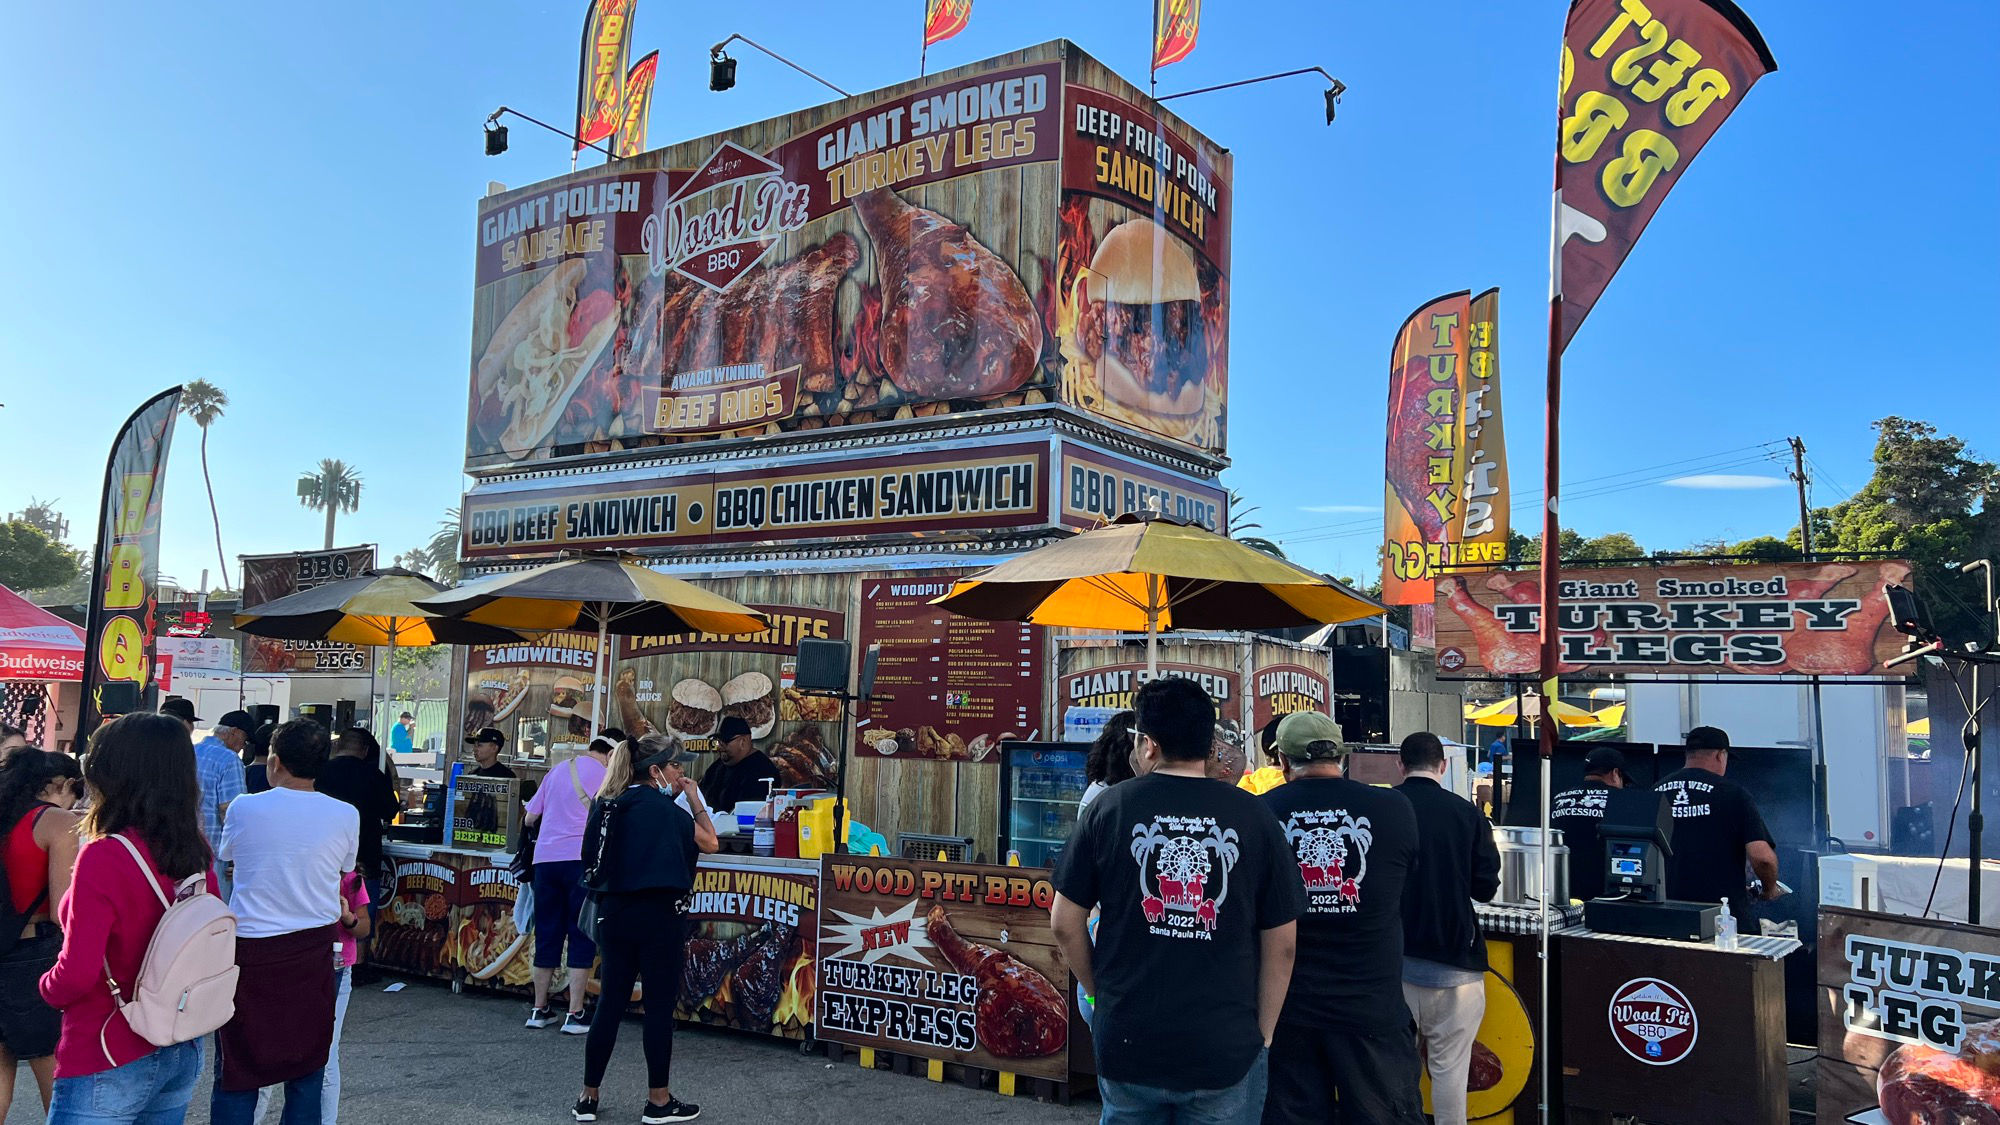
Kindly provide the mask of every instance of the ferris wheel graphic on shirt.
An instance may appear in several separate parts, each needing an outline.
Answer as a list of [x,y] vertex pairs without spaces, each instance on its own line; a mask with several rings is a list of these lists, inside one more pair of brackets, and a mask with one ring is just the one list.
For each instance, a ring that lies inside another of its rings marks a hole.
[[1308,895],[1308,912],[1318,914],[1357,912],[1366,871],[1366,858],[1373,841],[1370,818],[1353,816],[1342,808],[1318,810],[1300,810],[1291,814],[1284,825],[1285,835],[1293,849]]
[[1229,873],[1239,858],[1238,833],[1233,829],[1222,829],[1212,817],[1159,815],[1148,823],[1134,825],[1131,852],[1139,867],[1141,907],[1150,932],[1158,936],[1212,940],[1228,891]]

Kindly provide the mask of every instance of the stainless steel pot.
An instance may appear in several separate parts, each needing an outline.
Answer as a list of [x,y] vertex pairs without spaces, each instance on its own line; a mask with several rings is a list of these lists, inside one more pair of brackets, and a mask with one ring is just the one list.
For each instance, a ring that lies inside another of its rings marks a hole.
[[[1495,902],[1535,906],[1540,890],[1540,828],[1499,826],[1494,828],[1494,838],[1501,857],[1501,887]],[[1562,830],[1552,829],[1550,833],[1550,902],[1558,907],[1569,904],[1568,872],[1568,849],[1563,843]]]

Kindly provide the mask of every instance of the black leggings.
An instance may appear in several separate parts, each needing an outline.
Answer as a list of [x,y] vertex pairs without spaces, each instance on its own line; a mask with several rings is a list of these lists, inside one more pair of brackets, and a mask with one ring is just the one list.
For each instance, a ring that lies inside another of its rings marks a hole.
[[685,958],[685,921],[674,905],[681,892],[661,891],[606,895],[600,910],[599,951],[602,961],[600,1001],[586,1040],[584,1087],[600,1087],[636,980],[644,980],[643,1042],[650,1087],[668,1087],[675,1013]]

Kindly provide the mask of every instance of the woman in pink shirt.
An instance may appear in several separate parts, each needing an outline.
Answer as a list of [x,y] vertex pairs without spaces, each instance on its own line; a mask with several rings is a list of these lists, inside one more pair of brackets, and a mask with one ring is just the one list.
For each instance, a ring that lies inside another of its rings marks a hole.
[[[64,941],[55,965],[40,980],[41,996],[63,1014],[49,1122],[53,1125],[123,1122],[159,1125],[183,1120],[202,1063],[199,1039],[158,1049],[134,1032],[116,1011],[105,970],[131,994],[149,942],[181,879],[211,869],[211,853],[200,826],[200,792],[188,728],[172,715],[135,712],[97,730],[83,768],[90,797],[74,877],[57,910]],[[136,846],[146,863],[143,869],[112,835],[122,835]],[[216,893],[215,875],[208,873],[209,891]]]
[[550,770],[526,806],[527,823],[537,826],[532,881],[534,910],[533,1003],[525,1027],[537,1029],[552,1025],[557,1019],[549,1004],[553,977],[563,961],[565,938],[568,946],[568,1009],[561,1032],[581,1036],[590,1030],[583,1011],[588,976],[597,953],[595,945],[576,927],[583,899],[581,849],[588,809],[605,776],[608,754],[626,737],[623,731],[607,727],[582,753]]

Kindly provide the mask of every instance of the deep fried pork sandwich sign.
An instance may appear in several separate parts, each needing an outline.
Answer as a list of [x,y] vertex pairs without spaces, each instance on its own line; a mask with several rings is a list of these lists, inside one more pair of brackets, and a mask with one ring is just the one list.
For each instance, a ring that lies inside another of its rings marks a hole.
[[[1909,584],[1912,566],[1899,560],[1849,563],[1648,567],[1564,571],[1559,593],[1560,673],[1726,673],[1764,675],[1865,675],[1881,673],[1883,661],[1901,651],[1900,638],[1889,625],[1882,590],[1886,583]],[[1538,670],[1539,584],[1531,572],[1500,572],[1481,575],[1453,575],[1438,580],[1437,629],[1440,670],[1450,674],[1530,675]]]

